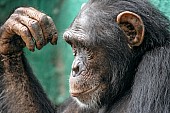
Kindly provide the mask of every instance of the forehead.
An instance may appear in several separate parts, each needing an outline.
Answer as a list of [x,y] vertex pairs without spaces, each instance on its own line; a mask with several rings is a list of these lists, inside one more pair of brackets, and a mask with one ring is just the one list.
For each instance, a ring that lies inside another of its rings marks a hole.
[[86,9],[83,8],[73,22],[71,27],[79,26],[83,27],[87,27],[88,25],[88,28],[91,23],[92,25],[91,19],[95,19],[94,15],[92,13],[94,12],[90,11],[90,8],[86,8]]
[[75,40],[83,40],[80,42],[85,42],[87,46],[94,45],[102,45],[99,43],[103,41],[99,41],[109,37],[111,33],[112,35],[113,33],[113,27],[114,22],[110,12],[107,11],[110,11],[109,7],[105,7],[97,5],[87,5],[83,7],[80,12],[75,19],[69,28],[68,28],[66,33],[68,33],[68,32],[73,34],[72,37]]
[[73,23],[78,24],[80,24],[85,26],[89,25],[88,26],[96,24],[100,21],[102,21],[101,19],[105,16],[106,18],[107,14],[106,16],[103,12],[105,12],[103,8],[104,7],[102,7],[97,4],[86,4],[80,11],[78,15],[74,21]]
[[84,12],[80,12],[79,14],[75,19],[73,23],[73,25],[80,25],[85,27],[88,23],[89,25],[90,18],[89,14],[83,11]]

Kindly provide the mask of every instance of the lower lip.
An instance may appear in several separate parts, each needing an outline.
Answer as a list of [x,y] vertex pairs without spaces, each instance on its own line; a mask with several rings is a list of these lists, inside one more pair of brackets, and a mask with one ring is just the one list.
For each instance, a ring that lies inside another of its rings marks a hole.
[[89,90],[88,90],[81,92],[76,93],[72,92],[70,92],[70,95],[73,97],[78,97],[78,96],[86,94],[96,90],[99,86],[100,85],[96,86],[96,87]]

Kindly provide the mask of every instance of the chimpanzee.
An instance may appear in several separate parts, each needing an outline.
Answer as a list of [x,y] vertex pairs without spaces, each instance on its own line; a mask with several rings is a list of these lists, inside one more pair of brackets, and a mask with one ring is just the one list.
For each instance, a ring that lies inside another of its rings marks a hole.
[[169,45],[170,41],[169,20],[146,0],[89,0],[82,8],[80,12],[68,29],[65,32],[63,37],[66,42],[71,45],[73,51],[74,59],[69,81],[70,87],[70,93],[71,97],[59,106],[55,106],[48,100],[46,95],[34,75],[23,53],[22,48],[26,46],[33,52],[35,48],[40,49],[49,42],[56,45],[57,35],[55,25],[50,17],[32,8],[26,8],[22,7],[17,9],[1,27],[0,34],[0,51],[1,55],[0,78],[0,112],[3,113],[82,113],[170,113],[170,50]]

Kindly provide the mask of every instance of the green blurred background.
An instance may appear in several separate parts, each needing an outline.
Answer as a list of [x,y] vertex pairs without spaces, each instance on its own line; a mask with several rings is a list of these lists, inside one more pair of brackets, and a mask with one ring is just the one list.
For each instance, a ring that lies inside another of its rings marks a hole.
[[[68,26],[69,26],[80,9],[82,3],[87,2],[87,0],[0,0],[0,24],[2,25],[4,22],[9,16],[17,7],[24,6],[30,6],[35,8],[47,14],[52,17],[55,23],[59,33],[59,37],[58,44],[57,46],[52,46],[49,44],[40,51],[36,50],[33,54],[26,49],[25,48],[25,53],[30,63],[33,68],[34,72],[41,83],[45,91],[53,102],[57,104],[63,102],[69,95],[68,81],[71,67],[71,65],[73,58],[72,52],[70,46],[65,43],[62,38],[63,33]],[[170,18],[170,1],[168,0],[151,0],[152,3],[157,7],[166,15]]]

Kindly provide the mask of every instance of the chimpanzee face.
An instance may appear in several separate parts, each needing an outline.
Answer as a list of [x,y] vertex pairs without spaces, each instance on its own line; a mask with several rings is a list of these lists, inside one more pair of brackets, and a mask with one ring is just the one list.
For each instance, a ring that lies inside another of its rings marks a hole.
[[[130,57],[131,53],[129,46],[133,46],[133,42],[135,38],[127,41],[126,37],[126,33],[130,31],[134,31],[135,27],[133,27],[133,23],[121,18],[124,14],[118,15],[119,20],[114,19],[109,12],[105,10],[106,8],[100,8],[96,5],[85,5],[79,14],[75,19],[71,25],[64,34],[64,38],[67,43],[71,45],[73,51],[74,59],[72,66],[72,70],[70,76],[69,83],[70,81],[70,93],[73,98],[76,99],[79,104],[86,107],[96,107],[103,103],[102,98],[108,98],[104,96],[111,94],[112,96],[116,95],[118,87],[120,85],[118,77],[121,79],[121,77],[119,74],[119,70],[125,70],[127,62],[128,62],[128,57]],[[137,20],[133,14],[126,11],[125,16],[133,18]],[[124,33],[124,29],[128,30]],[[137,32],[132,34],[137,35]]]
[[109,70],[109,59],[107,59],[106,52],[102,46],[95,44],[97,42],[93,41],[95,37],[95,34],[93,38],[92,38],[88,35],[92,35],[89,30],[92,29],[91,27],[93,23],[89,23],[90,20],[91,22],[91,17],[83,12],[74,20],[74,21],[71,26],[64,34],[64,38],[71,46],[73,51],[74,59],[72,66],[72,69],[70,77],[70,92],[71,96],[77,100],[80,104],[80,105],[87,106],[91,106],[95,104],[96,104],[95,107],[99,102],[100,104],[100,94],[101,96],[103,92],[104,93],[108,86],[109,85],[105,83],[105,76],[108,76]]

